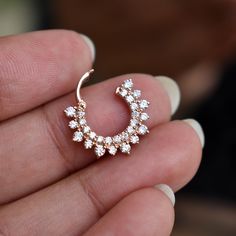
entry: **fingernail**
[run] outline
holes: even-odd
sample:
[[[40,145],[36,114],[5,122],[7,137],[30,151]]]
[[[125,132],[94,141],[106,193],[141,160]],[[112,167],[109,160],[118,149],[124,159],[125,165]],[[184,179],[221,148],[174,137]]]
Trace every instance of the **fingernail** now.
[[[202,147],[204,147],[205,142],[205,138],[203,130],[200,124],[196,120],[192,119],[187,119],[183,120],[183,121],[189,124],[196,132],[200,140]]]
[[[180,94],[180,90],[178,84],[172,79],[168,77],[164,76],[156,76],[155,78],[160,82],[166,91],[170,99],[171,106],[171,110],[172,116],[175,113],[178,108],[180,103],[180,99],[181,95]]]
[[[170,200],[173,206],[175,205],[175,195],[173,191],[168,185],[164,184],[159,184],[155,186],[155,188],[161,190]]]
[[[91,52],[93,62],[95,59],[95,57],[96,53],[95,46],[92,40],[87,36],[83,34],[80,34],[81,36],[82,37],[89,48]]]

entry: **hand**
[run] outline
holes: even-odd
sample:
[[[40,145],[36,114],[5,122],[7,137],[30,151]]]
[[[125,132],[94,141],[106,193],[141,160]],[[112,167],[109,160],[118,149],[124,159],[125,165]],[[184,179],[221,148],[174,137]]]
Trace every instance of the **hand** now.
[[[175,191],[181,188],[192,178],[200,163],[203,140],[203,133],[195,120],[169,122],[170,117],[178,105],[178,89],[173,81],[160,77],[156,79],[152,76],[141,74],[123,75],[83,89],[82,94],[88,104],[88,120],[92,128],[103,135],[112,135],[125,127],[129,119],[124,103],[114,95],[114,89],[126,79],[132,77],[137,87],[142,89],[144,97],[151,102],[149,113],[151,118],[148,122],[150,134],[142,138],[141,143],[134,147],[129,157],[119,154],[115,157],[106,157],[97,161],[92,151],[85,150],[81,145],[71,141],[72,133],[68,126],[68,121],[62,112],[68,105],[75,104],[74,90],[81,75],[91,68],[94,52],[87,39],[71,31],[55,30],[29,33],[23,35],[4,37],[0,39],[0,142],[0,235],[83,235],[165,235],[170,234],[174,222],[173,196],[170,189],[165,185],[154,186],[161,183],[167,184]]]

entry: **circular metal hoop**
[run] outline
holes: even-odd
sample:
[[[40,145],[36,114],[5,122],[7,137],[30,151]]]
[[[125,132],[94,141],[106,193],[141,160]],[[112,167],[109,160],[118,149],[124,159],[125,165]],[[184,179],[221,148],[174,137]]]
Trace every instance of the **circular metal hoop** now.
[[[94,147],[95,153],[98,158],[102,156],[107,152],[112,155],[116,154],[118,150],[126,154],[130,154],[131,149],[131,145],[139,143],[139,136],[149,133],[148,127],[142,123],[149,119],[149,115],[145,111],[149,105],[149,101],[140,99],[141,95],[141,90],[133,90],[133,83],[132,79],[125,80],[116,90],[116,94],[120,96],[128,105],[130,109],[131,113],[131,118],[129,124],[126,129],[112,137],[109,136],[105,137],[98,135],[88,126],[86,118],[86,102],[81,98],[80,91],[82,84],[88,80],[91,74],[95,71],[92,69],[83,75],[78,83],[76,91],[76,97],[78,104],[77,106],[73,106],[67,107],[64,111],[67,117],[72,118],[72,119],[69,123],[69,127],[75,131],[73,135],[73,141],[78,142],[84,141],[84,146],[86,149],[90,149]]]

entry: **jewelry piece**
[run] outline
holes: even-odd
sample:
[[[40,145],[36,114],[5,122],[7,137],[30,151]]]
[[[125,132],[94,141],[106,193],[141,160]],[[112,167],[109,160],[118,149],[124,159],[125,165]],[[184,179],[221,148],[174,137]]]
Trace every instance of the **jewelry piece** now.
[[[130,154],[131,148],[131,144],[135,144],[139,143],[139,135],[144,135],[149,133],[148,127],[142,123],[149,119],[149,115],[143,111],[149,106],[149,102],[146,100],[139,99],[141,96],[141,90],[133,90],[133,83],[131,79],[125,80],[121,86],[116,89],[116,94],[123,98],[130,107],[131,114],[131,118],[128,126],[125,130],[118,134],[112,137],[104,137],[96,134],[88,125],[86,119],[86,115],[85,111],[86,107],[86,103],[81,99],[80,92],[81,87],[84,82],[87,81],[91,74],[95,71],[92,69],[84,74],[81,78],[77,86],[76,95],[78,105],[69,107],[64,110],[66,116],[73,119],[69,123],[69,127],[75,131],[73,135],[73,141],[78,142],[84,141],[84,146],[86,149],[90,149],[94,147],[95,153],[98,158],[104,155],[107,150],[110,155],[115,155],[119,149],[123,153]]]

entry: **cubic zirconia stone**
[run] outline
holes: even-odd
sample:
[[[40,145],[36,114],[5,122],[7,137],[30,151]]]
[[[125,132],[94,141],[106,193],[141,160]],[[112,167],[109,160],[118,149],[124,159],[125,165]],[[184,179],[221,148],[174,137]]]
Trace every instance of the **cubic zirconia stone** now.
[[[85,133],[88,133],[90,131],[90,127],[89,126],[85,126],[83,129],[84,134]]]
[[[124,153],[130,153],[131,147],[129,144],[123,143],[122,143],[120,147],[121,152]]]
[[[90,132],[89,136],[92,140],[93,139],[96,137],[96,133],[92,131],[93,132]]]
[[[133,118],[136,118],[140,116],[140,112],[136,111],[133,111],[131,115]]]
[[[93,143],[90,139],[86,139],[88,140],[85,140],[84,145],[86,149],[91,149],[93,145]]]
[[[141,95],[141,91],[139,90],[134,90],[133,95],[135,98],[139,98]]]
[[[97,145],[95,148],[95,154],[99,157],[103,156],[105,153],[105,148],[101,145]]]
[[[133,127],[132,126],[128,126],[127,128],[127,132],[130,134],[133,134],[135,131]]]
[[[111,145],[108,149],[109,154],[114,155],[116,154],[117,150],[117,148],[116,147],[112,145],[112,147]]]
[[[133,103],[130,105],[131,109],[131,110],[135,110],[138,109],[138,104],[137,103]]]
[[[126,132],[122,132],[122,136],[121,134],[122,138],[123,141],[128,141],[129,139],[129,134]]]
[[[124,87],[129,89],[133,87],[133,83],[131,79],[124,81]]]
[[[111,137],[107,137],[105,138],[105,142],[107,145],[111,145],[113,140],[112,139]]]
[[[97,138],[97,142],[100,143],[101,143],[105,140],[104,139],[102,136],[98,136]]]
[[[149,102],[145,100],[141,100],[139,105],[141,109],[145,109],[148,108],[149,104]]]
[[[130,95],[128,95],[127,97],[126,95],[126,100],[128,103],[132,103],[134,101],[134,97]]]
[[[139,137],[137,135],[133,135],[132,137],[131,135],[130,142],[133,144],[135,144],[139,142]]]
[[[119,90],[119,94],[123,97],[125,97],[128,93],[129,92],[125,89],[120,88],[122,89]]]
[[[85,112],[81,111],[78,111],[77,114],[79,118],[83,118],[85,116]]]
[[[69,127],[72,129],[76,129],[78,126],[78,122],[74,120],[71,120],[69,123]]]
[[[80,125],[82,126],[86,124],[86,120],[84,119],[80,119],[79,122]]]
[[[145,135],[148,131],[148,130],[147,126],[143,125],[141,125],[138,129],[138,133],[142,135]]]
[[[131,119],[130,121],[130,125],[134,127],[138,125],[139,121],[136,119]]]
[[[144,121],[148,120],[149,119],[149,115],[146,113],[142,113],[140,117],[141,120]]]
[[[81,142],[83,139],[83,133],[79,131],[76,131],[73,136],[73,141],[77,142]]]
[[[75,108],[70,106],[71,107],[66,108],[64,111],[67,117],[74,117],[76,113],[76,109]]]
[[[117,144],[120,144],[121,140],[121,137],[118,135],[117,135],[113,137],[113,141]]]

